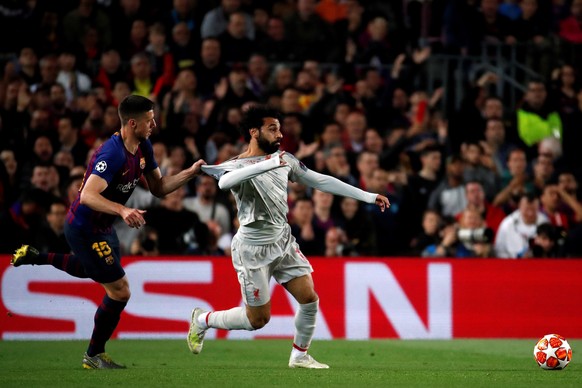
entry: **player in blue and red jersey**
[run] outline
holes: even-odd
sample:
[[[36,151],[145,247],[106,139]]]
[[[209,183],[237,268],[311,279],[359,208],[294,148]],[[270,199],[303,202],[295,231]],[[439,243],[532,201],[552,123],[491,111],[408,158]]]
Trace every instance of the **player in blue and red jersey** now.
[[[148,139],[156,125],[154,117],[154,103],[148,99],[137,95],[129,95],[120,104],[118,110],[122,125],[121,129],[96,150],[88,165],[79,193],[70,207],[65,225],[65,236],[75,254],[42,253],[27,244],[19,248],[12,257],[11,264],[16,267],[25,264],[49,264],[78,278],[90,278],[104,286],[106,293],[95,315],[95,324],[90,343],[81,364],[87,369],[116,369],[124,367],[114,362],[105,351],[105,345],[113,333],[130,296],[128,279],[121,265],[119,241],[112,224],[119,215],[129,227],[139,228],[146,224],[143,215],[145,211],[124,206],[143,175],[153,196],[161,197],[177,189],[199,174],[204,161],[200,159],[190,167],[173,176],[163,176],[153,156],[152,144]]]

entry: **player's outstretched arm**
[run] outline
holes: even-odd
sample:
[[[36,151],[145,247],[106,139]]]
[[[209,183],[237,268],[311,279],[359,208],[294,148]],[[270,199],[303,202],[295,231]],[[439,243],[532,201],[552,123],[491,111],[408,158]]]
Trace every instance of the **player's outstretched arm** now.
[[[287,163],[280,157],[284,155],[284,151],[280,154],[275,154],[271,157],[263,161],[231,171],[221,176],[218,182],[219,188],[222,190],[226,190],[239,185],[243,182],[263,173],[285,165]]]
[[[170,176],[163,176],[159,168],[157,168],[146,174],[147,183],[152,194],[157,197],[162,197],[174,191],[195,177],[201,174],[201,166],[207,163],[201,159],[188,168],[183,170],[177,174]]]
[[[350,185],[334,177],[327,175],[318,173],[312,170],[306,169],[304,174],[298,177],[298,182],[319,190],[336,195],[350,197],[363,202],[370,203],[376,203],[381,209],[383,211],[390,206],[389,200],[384,196],[379,194],[367,192],[356,187]]]

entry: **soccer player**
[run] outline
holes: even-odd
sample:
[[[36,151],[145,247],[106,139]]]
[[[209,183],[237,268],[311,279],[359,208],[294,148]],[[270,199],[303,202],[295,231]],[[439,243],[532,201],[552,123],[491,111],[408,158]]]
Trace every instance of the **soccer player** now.
[[[68,212],[65,225],[65,234],[74,254],[41,253],[30,245],[24,245],[16,251],[11,260],[11,264],[16,267],[24,264],[43,265],[49,264],[76,277],[89,278],[103,285],[106,293],[95,314],[93,334],[81,365],[87,369],[117,369],[125,367],[114,362],[105,351],[105,345],[111,336],[130,297],[128,279],[121,265],[119,240],[111,224],[118,215],[129,227],[138,228],[144,226],[144,210],[129,208],[124,206],[141,178],[145,176],[150,190],[154,195],[160,197],[172,192],[200,174],[203,160],[198,161],[188,168],[172,176],[163,176],[154,158],[152,146],[149,137],[156,126],[153,101],[137,95],[129,95],[121,102],[118,109],[122,127],[96,150],[89,163],[80,189]]]
[[[242,134],[249,143],[248,149],[237,157],[218,165],[201,167],[204,172],[215,177],[222,190],[230,189],[236,200],[240,226],[232,242],[232,262],[237,273],[245,306],[223,311],[204,311],[198,307],[192,311],[190,328],[187,339],[190,350],[196,355],[202,350],[205,333],[209,328],[255,330],[264,327],[269,321],[271,308],[269,282],[272,276],[300,303],[295,318],[295,334],[288,367],[295,368],[328,369],[328,365],[320,363],[307,354],[314,333],[319,303],[311,275],[312,267],[301,251],[292,234],[286,217],[288,212],[287,197],[288,181],[298,182],[325,192],[350,197],[369,203],[375,203],[383,210],[391,205],[385,196],[366,192],[327,175],[320,174],[308,169],[291,154],[278,151],[282,138],[279,112],[257,105],[247,111],[241,123]]]

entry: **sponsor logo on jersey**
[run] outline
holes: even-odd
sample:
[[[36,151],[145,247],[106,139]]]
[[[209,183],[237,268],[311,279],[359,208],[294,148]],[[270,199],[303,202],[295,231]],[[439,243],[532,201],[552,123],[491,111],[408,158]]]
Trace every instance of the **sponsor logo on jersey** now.
[[[100,173],[103,173],[107,168],[107,164],[105,161],[101,160],[95,166],[95,170]]]
[[[122,192],[123,193],[127,193],[137,186],[137,185],[139,182],[139,178],[135,178],[132,182],[129,182],[125,184],[120,184],[115,188],[118,190]]]

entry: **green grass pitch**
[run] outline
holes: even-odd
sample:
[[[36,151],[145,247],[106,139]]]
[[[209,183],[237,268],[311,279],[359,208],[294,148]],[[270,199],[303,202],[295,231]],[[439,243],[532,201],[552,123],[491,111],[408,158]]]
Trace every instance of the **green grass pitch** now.
[[[82,355],[86,347],[86,341],[0,341],[0,387],[64,387],[71,386],[94,387],[271,387],[321,387],[325,386],[376,387],[573,387],[582,387],[582,358],[575,349],[582,349],[582,340],[569,341],[573,349],[573,361],[563,371],[544,371],[537,366],[532,353],[536,340],[454,340],[450,341],[390,340],[356,341],[315,341],[309,351],[316,359],[330,365],[330,370],[294,370],[287,367],[291,340],[265,340],[245,341],[207,340],[201,355],[190,355],[185,341],[171,340],[110,340],[107,350],[117,362],[127,364],[128,370],[84,370],[81,366]]]

